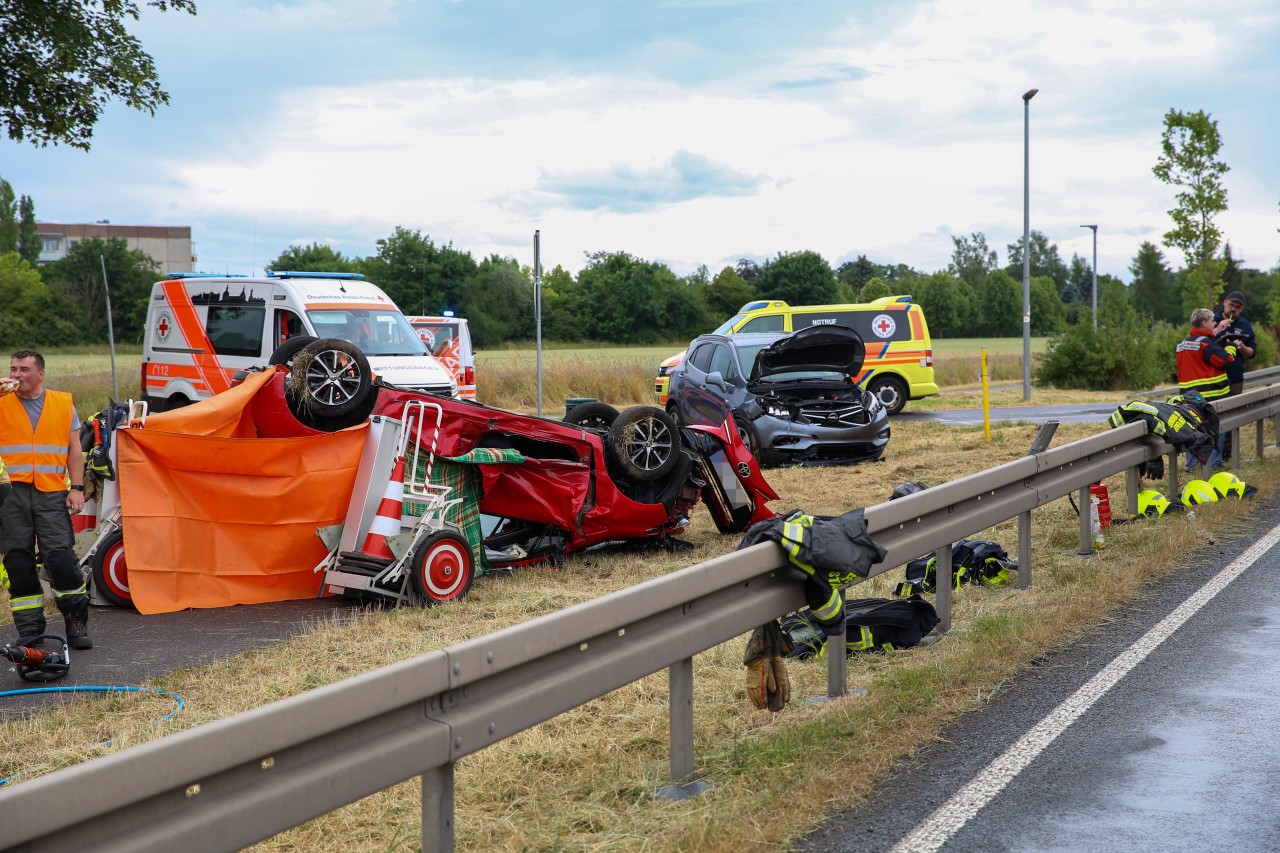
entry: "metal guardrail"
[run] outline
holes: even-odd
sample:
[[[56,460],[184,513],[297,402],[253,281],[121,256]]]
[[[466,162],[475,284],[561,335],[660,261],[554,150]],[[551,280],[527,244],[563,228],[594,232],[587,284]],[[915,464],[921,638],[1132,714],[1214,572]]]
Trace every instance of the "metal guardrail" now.
[[[24,818],[0,822],[3,849],[234,851],[418,775],[422,781],[422,839],[424,852],[453,849],[453,762],[663,668],[669,670],[671,778],[676,783],[693,780],[693,656],[805,605],[799,575],[788,568],[781,548],[766,542],[562,611],[1,790],[0,813]],[[1124,471],[1136,482],[1135,466],[1171,449],[1139,424],[1130,424],[866,509],[869,530],[889,552],[872,570],[872,577],[939,548],[939,577],[949,577],[950,544],[1015,516],[1019,519],[1019,584],[1031,585],[1030,514],[1034,509],[1078,490],[1086,503],[1089,484]],[[1247,423],[1258,423],[1258,457],[1262,457],[1264,420],[1280,412],[1280,385],[1229,398],[1219,407],[1223,429],[1236,431]],[[829,695],[845,694],[846,661],[829,654]],[[943,631],[950,626],[950,584],[936,587]],[[1081,549],[1088,550],[1088,514],[1083,512]],[[1171,453],[1170,476],[1176,489],[1177,459]],[[1135,488],[1129,488],[1130,512],[1136,512]]]
[[[1280,376],[1280,365],[1244,372],[1244,387],[1250,389],[1258,387],[1269,383]],[[1176,386],[1136,393],[1136,397],[1153,399],[1158,398],[1164,398],[1177,394],[1180,389]]]

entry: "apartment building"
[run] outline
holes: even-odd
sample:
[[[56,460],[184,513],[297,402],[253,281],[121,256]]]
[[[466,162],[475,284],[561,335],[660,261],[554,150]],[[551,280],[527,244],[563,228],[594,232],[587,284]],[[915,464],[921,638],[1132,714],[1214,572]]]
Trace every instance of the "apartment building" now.
[[[131,249],[140,250],[153,258],[159,266],[162,274],[193,271],[197,258],[189,226],[154,226],[114,225],[106,221],[89,224],[56,223],[36,222],[41,245],[38,263],[49,263],[65,257],[70,249],[81,240],[89,238],[123,238]]]

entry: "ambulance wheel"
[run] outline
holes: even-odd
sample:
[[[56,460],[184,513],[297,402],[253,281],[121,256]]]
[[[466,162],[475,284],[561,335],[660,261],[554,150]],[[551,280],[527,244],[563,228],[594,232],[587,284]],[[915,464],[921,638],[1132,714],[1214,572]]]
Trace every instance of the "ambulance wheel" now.
[[[408,565],[410,573],[410,585],[419,602],[428,606],[440,603],[456,601],[465,597],[473,582],[475,573],[475,562],[470,548],[465,539],[453,530],[444,529],[436,532],[421,541],[415,546]]]
[[[303,347],[293,357],[289,380],[290,388],[300,407],[311,417],[334,418],[350,413],[364,404],[372,389],[371,370],[367,359],[360,349],[350,342],[333,338],[312,341]]]
[[[309,344],[317,340],[314,336],[304,335],[299,335],[287,339],[274,350],[268,361],[268,365],[287,365],[299,351]]]
[[[905,406],[908,397],[907,390],[902,380],[891,376],[884,376],[872,380],[866,389],[872,394],[877,397],[884,406],[888,415],[893,416],[901,412]]]
[[[128,575],[122,530],[117,529],[107,534],[95,553],[91,561],[91,574],[94,589],[103,599],[116,606],[130,608],[134,607],[128,581]]]
[[[587,428],[607,431],[616,420],[619,414],[617,409],[606,403],[593,402],[580,404],[569,411],[566,415],[563,422]]]
[[[625,476],[640,482],[660,480],[667,476],[678,463],[681,446],[678,428],[674,420],[664,410],[651,406],[636,406],[621,413],[608,430],[608,448],[614,462]]]

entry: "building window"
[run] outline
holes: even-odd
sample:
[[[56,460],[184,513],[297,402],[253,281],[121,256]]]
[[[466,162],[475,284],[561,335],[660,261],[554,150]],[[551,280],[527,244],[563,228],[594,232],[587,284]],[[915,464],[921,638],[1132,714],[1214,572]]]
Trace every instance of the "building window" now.
[[[55,253],[60,251],[62,238],[58,236],[46,236],[42,238],[42,250],[46,253]]]

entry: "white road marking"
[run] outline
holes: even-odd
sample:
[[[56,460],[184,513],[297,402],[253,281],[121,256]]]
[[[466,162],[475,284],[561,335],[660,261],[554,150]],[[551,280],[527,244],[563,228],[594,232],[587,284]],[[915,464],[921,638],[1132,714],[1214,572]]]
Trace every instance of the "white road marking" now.
[[[932,853],[939,850],[973,817],[1005,788],[1008,784],[1077,719],[1087,711],[1127,674],[1204,606],[1280,541],[1280,527],[1276,527],[1253,545],[1076,692],[1058,706],[892,848],[894,853]]]

